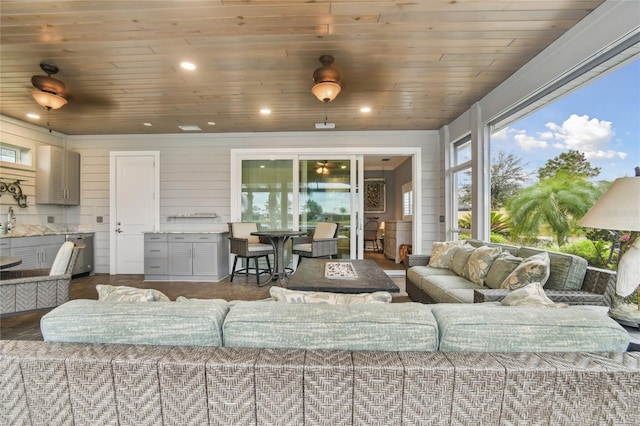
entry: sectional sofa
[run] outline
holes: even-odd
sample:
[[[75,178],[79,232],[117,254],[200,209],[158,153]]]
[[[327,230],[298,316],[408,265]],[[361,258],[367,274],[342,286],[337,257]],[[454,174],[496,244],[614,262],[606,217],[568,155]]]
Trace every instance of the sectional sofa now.
[[[500,248],[503,253],[511,255],[515,259],[522,259],[543,253],[548,254],[550,262],[550,273],[544,287],[545,294],[555,302],[577,305],[587,305],[606,306],[610,305],[607,289],[615,286],[615,272],[588,266],[586,260],[574,255],[548,251],[528,247],[489,243],[477,240],[467,240],[466,243],[474,248],[483,247]],[[467,265],[463,258],[459,265],[452,262],[452,267],[444,268],[430,266],[430,255],[416,255],[407,256],[406,291],[412,300],[427,303],[472,303],[501,301],[510,291],[499,287],[504,276],[499,273],[493,273],[492,269],[498,269],[498,262],[494,262],[483,282],[472,282],[464,273],[464,269]]]
[[[73,300],[44,315],[41,326],[46,342],[0,341],[0,424],[237,424],[330,425],[413,424],[639,424],[640,416],[634,405],[640,397],[640,352],[623,352],[628,342],[628,334],[606,315],[580,307],[555,309],[508,307],[495,303],[431,306],[418,303],[368,303],[353,305],[299,304],[269,301],[229,302],[222,300],[161,301],[144,303]]]

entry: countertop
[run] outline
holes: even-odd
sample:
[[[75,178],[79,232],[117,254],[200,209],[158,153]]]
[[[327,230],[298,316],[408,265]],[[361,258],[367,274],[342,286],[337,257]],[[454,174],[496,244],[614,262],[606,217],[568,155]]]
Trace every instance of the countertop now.
[[[87,226],[79,225],[66,225],[62,224],[58,225],[41,225],[19,224],[9,233],[11,234],[1,234],[0,238],[17,238],[21,237],[44,236],[60,235],[83,234],[92,234],[96,232]]]

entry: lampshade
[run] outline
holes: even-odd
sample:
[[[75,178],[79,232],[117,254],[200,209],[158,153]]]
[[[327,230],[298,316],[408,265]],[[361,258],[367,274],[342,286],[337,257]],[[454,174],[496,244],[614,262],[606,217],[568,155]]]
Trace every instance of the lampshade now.
[[[325,103],[332,101],[341,92],[341,87],[339,83],[340,77],[340,71],[333,65],[334,59],[331,55],[322,55],[319,59],[323,66],[314,70],[313,79],[316,84],[312,87],[311,91],[315,95],[317,99]]]
[[[311,90],[314,95],[321,101],[326,103],[331,101],[337,97],[341,90],[341,86],[339,84],[331,82],[321,82],[313,86]]]
[[[64,98],[53,93],[48,92],[40,90],[34,90],[32,93],[33,98],[35,99],[38,104],[48,109],[58,109],[67,104],[67,100]]]
[[[626,177],[616,179],[613,183],[597,201],[579,222],[579,226],[601,229],[629,231],[640,231],[640,177]]]

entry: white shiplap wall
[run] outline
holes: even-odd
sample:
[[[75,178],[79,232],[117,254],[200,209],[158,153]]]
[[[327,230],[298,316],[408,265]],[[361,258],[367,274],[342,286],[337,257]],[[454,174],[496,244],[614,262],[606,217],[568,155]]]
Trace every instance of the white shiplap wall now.
[[[46,224],[48,217],[52,217],[55,224],[64,224],[71,223],[68,219],[68,214],[79,207],[64,207],[49,205],[36,205],[35,192],[36,175],[35,166],[37,157],[36,152],[37,147],[43,145],[51,145],[64,146],[64,135],[41,128],[6,117],[0,115],[0,141],[4,143],[30,149],[32,157],[32,165],[15,167],[7,163],[0,163],[0,177],[3,182],[9,183],[20,179],[20,186],[24,195],[27,195],[27,208],[18,207],[17,202],[10,194],[4,193],[0,197],[0,219],[4,223],[7,219],[6,213],[9,207],[13,207],[17,218],[17,224]]]
[[[114,151],[160,151],[160,229],[205,230],[225,229],[230,217],[230,154],[232,149],[272,149],[297,151],[301,148],[335,148],[335,154],[346,147],[352,151],[356,148],[366,155],[367,148],[404,147],[421,147],[422,191],[421,247],[431,247],[431,242],[443,238],[437,218],[442,210],[441,153],[438,131],[334,132],[218,134],[124,135],[100,136],[65,136],[0,115],[0,134],[2,141],[36,147],[41,144],[64,146],[81,154],[81,205],[77,207],[66,207],[35,204],[35,172],[31,172],[26,185],[30,203],[28,209],[17,209],[19,224],[45,224],[48,216],[55,216],[55,223],[67,223],[95,229],[95,272],[109,273],[109,239],[112,228],[109,218],[109,152]],[[220,216],[215,219],[169,219],[171,214],[214,212]],[[15,202],[4,195],[0,200],[0,215]],[[97,217],[103,217],[103,223],[97,223]]]
[[[80,136],[68,137],[66,141],[70,148],[82,154],[82,203],[77,220],[81,223],[92,225],[96,231],[96,272],[107,273],[109,269],[109,239],[111,228],[109,224],[109,151],[160,151],[160,219],[161,229],[202,230],[226,229],[226,224],[230,219],[230,149],[276,149],[281,150],[319,147],[336,149],[360,147],[366,156],[367,148],[394,147],[420,147],[422,151],[422,247],[430,247],[433,241],[441,238],[437,221],[440,209],[440,150],[438,132],[430,131],[392,131],[388,132],[342,132],[207,134]],[[214,219],[169,219],[171,214],[214,212],[220,217]],[[96,216],[102,216],[105,221],[101,224],[96,223]]]

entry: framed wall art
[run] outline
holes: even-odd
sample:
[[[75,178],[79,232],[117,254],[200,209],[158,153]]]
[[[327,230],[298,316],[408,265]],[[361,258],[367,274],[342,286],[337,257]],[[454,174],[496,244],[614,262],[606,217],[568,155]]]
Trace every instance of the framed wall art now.
[[[369,179],[365,179],[364,184],[364,213],[384,213],[386,210],[386,187],[384,178],[371,178]]]

